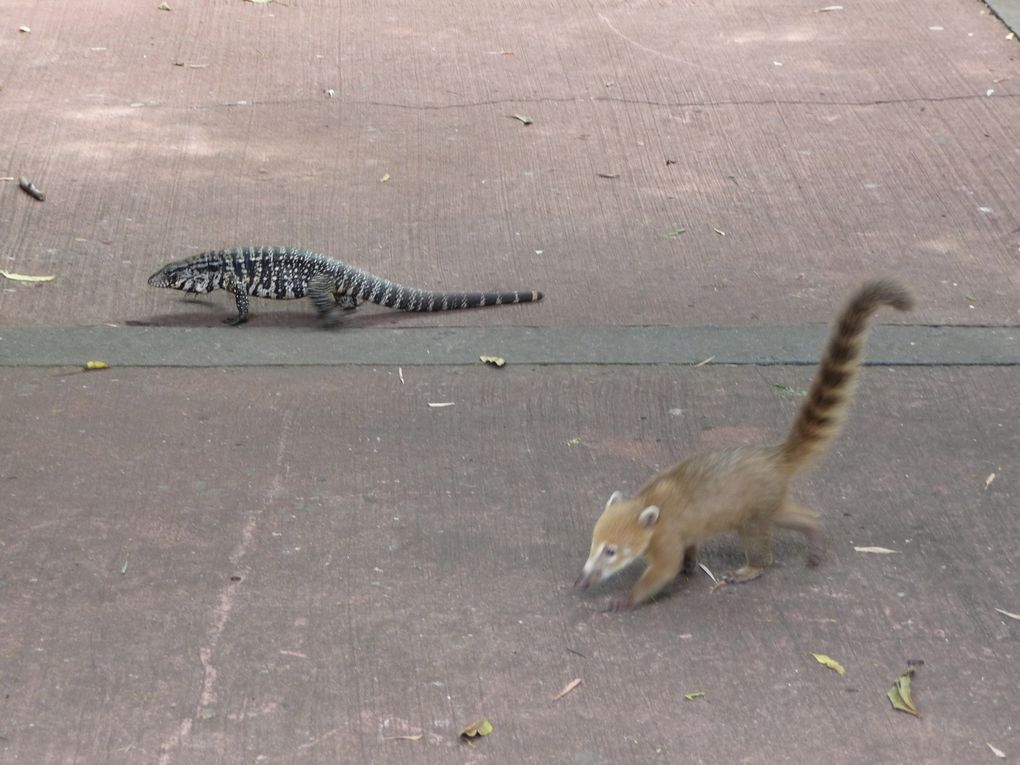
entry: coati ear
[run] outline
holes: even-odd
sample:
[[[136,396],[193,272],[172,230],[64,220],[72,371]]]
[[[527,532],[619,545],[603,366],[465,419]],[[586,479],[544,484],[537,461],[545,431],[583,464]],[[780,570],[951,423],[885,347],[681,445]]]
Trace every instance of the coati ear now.
[[[621,491],[614,491],[606,503],[605,508],[608,509],[612,505],[621,500],[623,496]]]
[[[649,528],[655,524],[659,518],[660,510],[656,505],[651,505],[642,510],[638,517],[638,521],[641,526],[645,528]]]

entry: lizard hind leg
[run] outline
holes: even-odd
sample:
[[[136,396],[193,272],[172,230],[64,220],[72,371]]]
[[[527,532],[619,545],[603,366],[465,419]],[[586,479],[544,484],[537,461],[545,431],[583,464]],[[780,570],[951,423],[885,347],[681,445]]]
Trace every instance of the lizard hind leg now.
[[[314,306],[321,322],[324,327],[329,328],[337,326],[339,322],[337,315],[338,300],[337,296],[338,286],[335,279],[326,273],[319,273],[310,278],[307,289],[307,294]]]

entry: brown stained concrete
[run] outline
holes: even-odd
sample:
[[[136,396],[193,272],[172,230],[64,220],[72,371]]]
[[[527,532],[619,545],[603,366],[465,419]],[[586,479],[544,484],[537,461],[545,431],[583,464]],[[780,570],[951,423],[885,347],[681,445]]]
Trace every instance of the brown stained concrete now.
[[[460,369],[388,369],[121,370],[69,375],[50,369],[1,370],[3,453],[0,592],[2,761],[14,763],[492,762],[561,763],[902,762],[992,762],[988,743],[1017,756],[1018,624],[993,609],[1020,611],[1016,585],[1017,414],[1014,368],[868,369],[846,433],[819,467],[798,481],[797,496],[825,516],[830,552],[822,568],[807,570],[800,538],[780,535],[776,567],[758,582],[713,593],[704,574],[678,584],[669,596],[630,614],[602,614],[603,604],[626,580],[578,596],[570,587],[586,555],[591,526],[611,490],[632,490],[654,470],[693,450],[770,442],[783,436],[797,405],[770,385],[805,386],[808,368],[512,367],[499,371],[478,366]],[[910,658],[924,661],[913,684],[921,720],[891,710],[885,692]],[[740,564],[736,542],[724,538],[707,546],[702,560],[718,575]],[[459,729],[484,714],[496,731],[472,748],[457,741]],[[844,678],[814,662],[811,652],[828,654],[847,666]],[[854,545],[893,548],[891,556],[854,552]],[[582,685],[559,702],[552,696],[576,677]]]
[[[943,0],[916,5],[872,0],[821,13],[827,3],[559,3],[513,0],[477,7],[464,3],[171,3],[86,2],[54,5],[12,0],[0,36],[0,177],[27,176],[48,194],[43,204],[0,181],[0,265],[9,270],[57,275],[47,286],[2,285],[1,321],[34,324],[174,323],[193,312],[167,294],[146,288],[145,277],[163,263],[209,248],[247,244],[299,245],[327,252],[413,286],[458,289],[501,287],[543,289],[549,300],[526,310],[404,318],[401,325],[771,324],[827,320],[834,302],[867,272],[898,271],[915,284],[921,300],[916,320],[928,323],[1016,324],[1020,227],[1020,47],[981,2]],[[293,305],[267,307],[291,316]]]

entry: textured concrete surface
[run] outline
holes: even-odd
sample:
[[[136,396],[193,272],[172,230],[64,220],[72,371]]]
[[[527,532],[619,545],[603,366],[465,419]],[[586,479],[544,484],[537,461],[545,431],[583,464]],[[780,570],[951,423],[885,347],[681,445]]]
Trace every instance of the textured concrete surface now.
[[[403,385],[394,369],[128,370],[64,376],[47,369],[1,370],[3,431],[20,435],[3,462],[2,602],[4,762],[821,762],[940,762],[992,762],[986,742],[1017,754],[1018,624],[993,609],[1017,610],[1016,471],[1018,405],[1013,368],[867,370],[847,432],[829,458],[798,483],[798,497],[825,514],[831,550],[824,567],[808,571],[799,536],[781,536],[775,569],[759,582],[710,594],[704,574],[679,584],[672,596],[629,614],[602,614],[603,600],[626,583],[612,583],[583,598],[570,589],[587,551],[591,525],[612,489],[633,489],[655,469],[694,449],[765,442],[782,437],[797,404],[770,384],[804,387],[810,374],[805,368],[707,368],[405,369]],[[892,711],[885,692],[908,659],[925,660],[913,685],[922,720]],[[722,539],[706,548],[704,562],[719,575],[740,561],[736,543]],[[457,731],[482,714],[496,731],[472,749],[457,742]],[[848,668],[844,678],[814,662],[812,651],[832,655]],[[558,703],[551,697],[578,676],[583,685]],[[854,552],[854,545],[894,548],[892,556]]]
[[[28,176],[48,194],[43,204],[0,181],[0,265],[9,270],[58,275],[54,283],[0,292],[0,315],[31,323],[92,324],[172,320],[190,308],[143,283],[161,263],[213,247],[278,243],[322,250],[394,279],[430,288],[541,287],[549,300],[519,311],[412,318],[401,325],[788,324],[792,315],[811,322],[827,322],[833,305],[864,272],[896,271],[916,284],[923,323],[1016,324],[1020,230],[1020,52],[1002,22],[971,0],[933,0],[922,5],[866,0],[821,13],[828,0],[776,3],[562,2],[507,0],[485,5],[430,2],[169,4],[90,0],[66,5],[9,0],[0,37],[0,177]],[[294,314],[296,306],[278,303],[258,310]],[[529,127],[510,117],[517,112],[535,120]]]
[[[0,175],[0,236],[0,270],[56,277],[48,283],[0,283],[0,763],[571,763],[981,763],[1020,758],[1020,690],[1017,492],[1020,47],[985,5],[965,0],[848,3],[524,2],[221,3],[9,0],[0,29]],[[834,308],[866,274],[899,272],[918,293],[913,315],[882,316],[849,428],[826,460],[798,483],[798,497],[825,516],[831,553],[822,568],[807,571],[800,539],[781,537],[775,569],[757,583],[710,593],[707,575],[679,582],[663,600],[630,614],[604,614],[601,606],[628,578],[583,596],[570,591],[604,498],[699,448],[770,442],[785,434]],[[245,329],[219,327],[231,304],[223,294],[191,301],[144,285],[160,264],[208,248],[251,243],[305,245],[418,287],[543,289],[547,300],[531,306],[414,316],[364,308],[334,334],[318,330],[306,304],[258,302]],[[885,691],[910,660],[923,660],[914,684],[921,720],[890,709]],[[703,560],[718,574],[740,563],[734,541],[709,544]],[[484,714],[495,732],[473,746],[458,741],[460,729]],[[845,678],[814,662],[813,651],[845,664]],[[47,193],[40,203],[17,188],[22,175]],[[507,356],[502,371],[480,365],[482,352]],[[97,357],[114,368],[88,374],[75,367]],[[552,699],[573,678],[583,683],[561,701]]]

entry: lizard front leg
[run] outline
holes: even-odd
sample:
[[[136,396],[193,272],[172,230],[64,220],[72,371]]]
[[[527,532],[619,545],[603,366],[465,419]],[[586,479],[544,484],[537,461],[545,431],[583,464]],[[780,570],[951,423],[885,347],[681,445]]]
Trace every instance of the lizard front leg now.
[[[233,294],[235,298],[235,304],[238,312],[238,316],[234,318],[225,319],[224,323],[233,326],[238,326],[244,323],[248,320],[249,308],[249,297],[245,289],[237,280],[235,276],[228,276],[224,281],[224,289]]]
[[[338,301],[336,296],[340,288],[335,278],[326,273],[318,273],[310,278],[307,289],[307,294],[315,308],[322,324],[326,328],[332,328],[340,324],[336,313]]]

